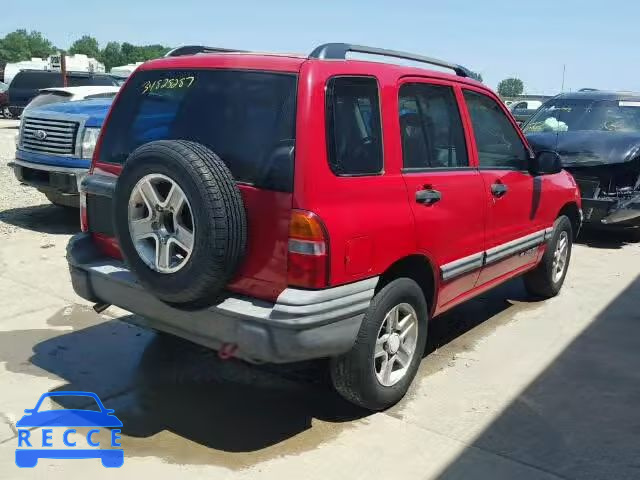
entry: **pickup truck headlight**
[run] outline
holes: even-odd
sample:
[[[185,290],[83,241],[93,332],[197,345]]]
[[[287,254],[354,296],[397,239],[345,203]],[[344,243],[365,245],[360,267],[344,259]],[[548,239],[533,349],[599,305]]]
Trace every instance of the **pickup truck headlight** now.
[[[99,134],[100,130],[99,128],[85,128],[82,141],[81,157],[87,159],[91,159],[93,155]]]
[[[16,134],[14,139],[16,148],[17,149],[19,148],[21,141],[20,143],[21,138],[24,120],[24,116],[23,116],[20,121],[20,123],[18,131]]]

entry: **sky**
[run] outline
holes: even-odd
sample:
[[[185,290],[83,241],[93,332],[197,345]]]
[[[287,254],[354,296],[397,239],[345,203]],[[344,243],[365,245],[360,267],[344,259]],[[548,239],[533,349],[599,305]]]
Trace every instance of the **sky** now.
[[[95,36],[102,46],[109,41],[176,46],[184,44],[200,44],[249,50],[308,53],[317,45],[328,42],[356,43],[417,53],[459,63],[483,75],[485,83],[494,89],[503,78],[516,76],[524,82],[526,94],[555,94],[561,91],[563,67],[566,64],[565,91],[586,87],[623,90],[640,90],[640,67],[637,34],[637,20],[640,16],[640,3],[632,0],[584,1],[560,0],[512,1],[494,0],[413,0],[393,1],[371,0],[315,1],[241,0],[218,2],[214,0],[111,0],[96,2],[84,0],[4,0],[0,18],[0,37],[18,28],[40,31],[61,48],[68,48],[74,40],[85,34]]]

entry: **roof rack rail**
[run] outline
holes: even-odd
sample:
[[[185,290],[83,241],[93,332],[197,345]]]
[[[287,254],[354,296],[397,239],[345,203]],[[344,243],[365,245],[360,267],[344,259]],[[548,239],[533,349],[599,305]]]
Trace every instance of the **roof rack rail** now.
[[[166,53],[164,57],[172,57],[188,55],[192,55],[200,53],[221,53],[242,52],[246,52],[243,50],[231,49],[216,47],[211,47],[200,45],[185,45],[173,49]]]
[[[345,43],[328,43],[319,46],[312,51],[308,58],[319,59],[336,59],[345,60],[348,52],[353,52],[384,56],[400,58],[418,62],[425,63],[453,70],[459,76],[473,78],[473,73],[463,66],[437,59],[405,52]]]

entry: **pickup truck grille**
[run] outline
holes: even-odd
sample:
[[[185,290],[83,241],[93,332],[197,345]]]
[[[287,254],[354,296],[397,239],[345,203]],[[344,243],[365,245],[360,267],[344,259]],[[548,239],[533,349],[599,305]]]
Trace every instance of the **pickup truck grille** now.
[[[71,155],[75,153],[76,137],[79,124],[74,121],[47,119],[43,118],[26,117],[24,120],[21,135],[21,147],[27,150],[62,155]]]

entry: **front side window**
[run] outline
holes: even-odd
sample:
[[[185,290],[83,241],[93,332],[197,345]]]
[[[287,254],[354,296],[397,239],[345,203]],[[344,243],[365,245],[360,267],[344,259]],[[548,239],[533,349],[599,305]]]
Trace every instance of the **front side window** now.
[[[382,171],[383,159],[382,138],[378,87],[377,82],[374,78],[366,77],[335,77],[328,82],[326,93],[327,143],[328,159],[331,170],[337,175],[369,175],[378,174]]]
[[[478,152],[480,168],[505,168],[519,170],[526,170],[530,153],[522,141],[518,133],[498,103],[488,96],[469,90],[464,90],[464,97],[470,114]]]
[[[404,168],[412,169],[421,168],[456,168],[468,166],[468,160],[463,129],[454,93],[450,87],[424,84],[405,84],[400,88],[399,101],[399,110],[403,155],[403,162]]]
[[[138,146],[157,140],[189,140],[205,145],[218,155],[227,166],[237,181],[261,188],[280,191],[291,191],[293,187],[293,152],[295,141],[295,124],[297,76],[293,74],[232,70],[150,70],[136,73],[122,92],[122,100],[116,104],[110,120],[105,127],[103,146],[100,152],[100,161],[122,164]]]

